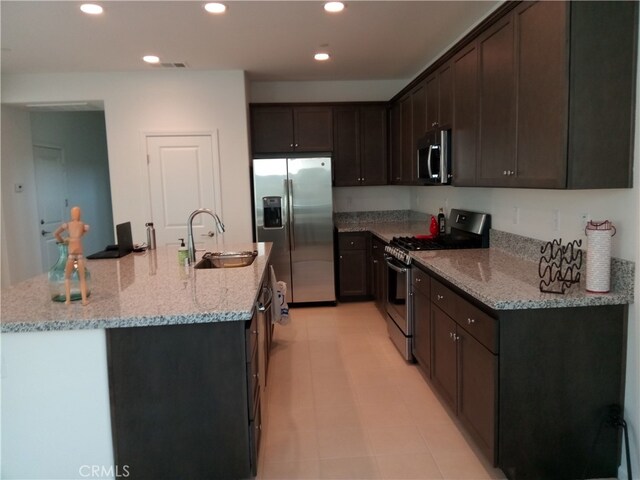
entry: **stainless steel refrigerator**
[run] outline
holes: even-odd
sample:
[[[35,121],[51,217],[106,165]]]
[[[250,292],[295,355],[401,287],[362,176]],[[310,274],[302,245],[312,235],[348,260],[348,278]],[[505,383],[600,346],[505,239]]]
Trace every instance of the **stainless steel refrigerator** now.
[[[331,157],[295,157],[287,158],[261,158],[253,160],[253,174],[256,239],[261,242],[273,242],[271,261],[278,279],[287,283],[287,303],[335,302],[331,164]]]

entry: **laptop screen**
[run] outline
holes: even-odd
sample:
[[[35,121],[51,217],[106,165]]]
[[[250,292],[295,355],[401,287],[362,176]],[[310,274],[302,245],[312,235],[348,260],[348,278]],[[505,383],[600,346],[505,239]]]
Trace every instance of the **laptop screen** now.
[[[131,222],[126,222],[117,225],[116,230],[118,250],[122,252],[129,252],[133,251],[133,246],[131,226]]]

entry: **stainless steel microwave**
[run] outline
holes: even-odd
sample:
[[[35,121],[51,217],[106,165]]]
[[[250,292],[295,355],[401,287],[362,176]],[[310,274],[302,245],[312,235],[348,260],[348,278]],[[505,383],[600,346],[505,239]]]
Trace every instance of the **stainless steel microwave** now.
[[[418,181],[425,184],[449,184],[452,178],[451,169],[451,130],[447,129],[437,129],[429,132],[417,142],[417,173]]]

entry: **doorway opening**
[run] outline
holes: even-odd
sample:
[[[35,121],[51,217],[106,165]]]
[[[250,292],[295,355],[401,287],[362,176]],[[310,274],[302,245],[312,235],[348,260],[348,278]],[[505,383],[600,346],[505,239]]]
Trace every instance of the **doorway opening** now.
[[[83,221],[90,225],[90,233],[83,238],[83,247],[86,255],[101,250],[105,245],[114,243],[114,232],[106,132],[104,111],[30,111],[30,118],[38,212],[38,226],[43,272],[48,270],[57,260],[57,247],[52,235],[59,224],[68,220],[70,207],[77,205],[81,207]]]

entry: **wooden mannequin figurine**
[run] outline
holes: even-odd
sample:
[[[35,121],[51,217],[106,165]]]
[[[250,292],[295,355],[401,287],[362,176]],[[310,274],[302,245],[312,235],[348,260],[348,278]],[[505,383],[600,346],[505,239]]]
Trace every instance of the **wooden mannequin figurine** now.
[[[81,221],[81,209],[77,206],[71,207],[71,220],[67,223],[62,224],[54,233],[56,240],[61,243],[66,243],[68,246],[68,256],[65,271],[66,304],[70,303],[70,288],[71,276],[76,262],[80,283],[82,305],[87,305],[87,290],[85,276],[85,268],[82,243],[81,239],[89,229],[89,226]],[[64,230],[68,230],[68,237],[64,239],[61,235]]]

